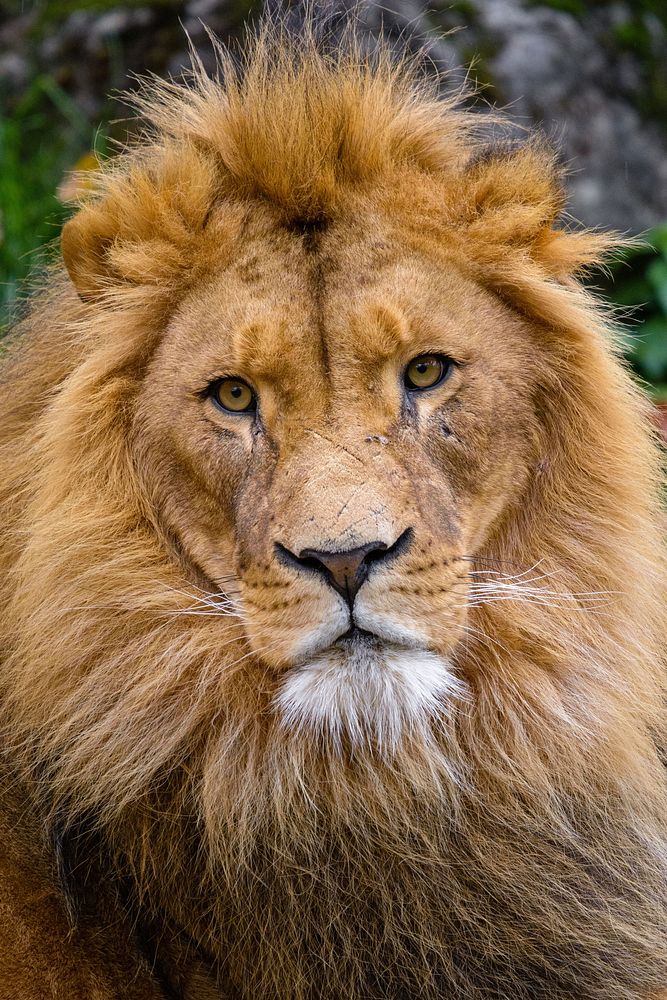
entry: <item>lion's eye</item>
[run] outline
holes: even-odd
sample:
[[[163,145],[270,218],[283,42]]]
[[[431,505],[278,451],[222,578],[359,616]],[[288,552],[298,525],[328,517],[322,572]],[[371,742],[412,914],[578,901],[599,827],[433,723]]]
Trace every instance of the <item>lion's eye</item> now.
[[[407,389],[412,391],[432,388],[444,381],[453,370],[454,362],[444,356],[436,355],[422,355],[412,360],[406,369],[404,378]]]
[[[213,384],[209,393],[215,404],[225,411],[236,413],[250,412],[256,410],[256,398],[254,393],[246,383],[237,378],[224,378]]]

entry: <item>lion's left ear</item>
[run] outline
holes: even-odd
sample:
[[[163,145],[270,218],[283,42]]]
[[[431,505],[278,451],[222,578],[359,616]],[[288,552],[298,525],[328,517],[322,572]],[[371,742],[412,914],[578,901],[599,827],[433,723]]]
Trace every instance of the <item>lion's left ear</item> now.
[[[496,264],[513,251],[519,251],[541,266],[548,276],[564,281],[581,269],[599,262],[607,250],[617,242],[613,236],[583,231],[571,232],[556,226],[566,201],[562,170],[552,149],[543,141],[533,141],[518,147],[508,145],[493,147],[472,161],[466,169],[461,203],[467,238],[475,244],[475,257],[483,263]]]
[[[142,285],[171,285],[199,262],[193,242],[202,232],[216,196],[216,171],[210,159],[195,149],[182,149],[178,151],[166,150],[150,166],[136,165],[126,173],[107,176],[104,194],[87,203],[63,226],[61,248],[64,264],[81,298],[90,301],[111,288]]]

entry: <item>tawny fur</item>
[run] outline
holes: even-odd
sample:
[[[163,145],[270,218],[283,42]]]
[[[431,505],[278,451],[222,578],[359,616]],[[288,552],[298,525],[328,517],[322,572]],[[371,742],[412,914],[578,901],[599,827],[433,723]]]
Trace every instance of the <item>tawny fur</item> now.
[[[603,313],[575,277],[610,246],[603,236],[557,228],[562,196],[554,156],[540,143],[486,149],[475,116],[437,98],[406,66],[348,43],[332,56],[271,29],[251,45],[241,71],[223,54],[222,80],[210,80],[198,69],[189,87],[151,83],[141,102],[149,127],[144,143],[104,169],[99,191],[64,229],[64,268],[57,265],[3,358],[0,422],[2,689],[5,741],[45,825],[74,844],[78,869],[124,885],[133,921],[185,939],[228,998],[455,998],[462,1000],[646,1000],[667,986],[667,798],[663,762],[666,629],[659,456],[644,399],[617,358]],[[283,724],[278,694],[304,630],[334,614],[331,594],[278,564],[272,542],[304,545],[316,529],[324,549],[341,537],[411,527],[414,544],[365,601],[388,621],[407,622],[453,671],[451,703],[419,729],[402,728],[390,745]],[[198,379],[230,356],[263,387],[263,418],[275,448],[203,407]],[[406,416],[393,377],[376,374],[441,344],[462,356],[457,379]]]

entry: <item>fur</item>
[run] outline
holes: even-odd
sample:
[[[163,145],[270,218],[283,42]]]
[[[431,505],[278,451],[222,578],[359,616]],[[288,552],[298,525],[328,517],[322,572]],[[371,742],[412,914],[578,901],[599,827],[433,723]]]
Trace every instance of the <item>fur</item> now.
[[[228,998],[460,998],[464,1000],[648,1000],[667,986],[667,796],[662,762],[666,641],[660,457],[644,400],[617,357],[604,315],[576,277],[611,245],[605,237],[556,225],[563,200],[554,155],[537,139],[515,149],[485,147],[477,117],[436,96],[400,59],[365,54],[353,38],[333,54],[269,27],[251,42],[239,68],[222,51],[220,79],[208,79],[198,66],[188,86],[150,82],[141,100],[148,130],[141,144],[105,167],[96,193],[64,228],[62,255],[3,358],[0,404],[0,593],[4,737],[46,825],[94,834],[95,866],[129,886],[135,921],[183,933]],[[393,541],[410,526],[412,546],[371,575],[358,597],[365,627],[386,636],[423,634],[394,665],[396,691],[364,705],[347,660],[328,694],[313,696],[313,664],[333,672],[327,648],[348,621],[344,603],[325,583],[276,559],[274,540],[293,552]],[[204,391],[210,377],[245,374],[260,396],[262,426],[214,411]],[[408,405],[400,387],[401,364],[436,349],[458,360],[452,379]]]

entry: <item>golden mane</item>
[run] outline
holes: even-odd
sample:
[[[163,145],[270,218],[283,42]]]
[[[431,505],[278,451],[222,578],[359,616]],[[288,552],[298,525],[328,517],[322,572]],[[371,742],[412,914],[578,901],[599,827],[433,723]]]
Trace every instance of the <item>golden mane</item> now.
[[[240,69],[220,50],[221,78],[210,80],[198,66],[189,85],[150,83],[139,102],[150,127],[139,145],[104,168],[98,191],[64,229],[63,251],[71,279],[57,265],[3,359],[0,401],[0,597],[4,734],[11,758],[30,784],[47,823],[81,837],[93,830],[102,838],[104,862],[113,874],[130,880],[138,912],[162,913],[191,936],[244,997],[445,996],[458,983],[464,997],[537,997],[537,966],[555,976],[554,1000],[649,997],[667,984],[665,857],[667,797],[659,752],[664,747],[665,572],[660,501],[661,459],[643,398],[616,356],[603,312],[574,276],[609,248],[608,238],[556,227],[563,200],[554,155],[540,142],[487,148],[478,117],[445,100],[386,51],[369,57],[354,40],[333,54],[271,28],[258,34]],[[406,745],[389,765],[374,756],[328,756],[276,727],[267,711],[265,691],[244,679],[245,637],[232,617],[222,642],[219,620],[190,614],[197,590],[137,477],[132,448],[134,402],[167,318],[223,257],[230,235],[212,219],[213,206],[228,202],[227,227],[268,212],[288,226],[324,225],[338,210],[341,191],[362,199],[370,192],[421,223],[422,235],[539,328],[543,353],[536,426],[545,460],[527,494],[504,515],[477,564],[540,568],[560,594],[604,596],[605,606],[587,612],[585,599],[510,601],[474,609],[482,639],[462,650],[460,667],[471,675],[472,703],[448,722],[437,747]],[[364,932],[387,968],[384,983],[373,982],[356,957],[362,914]],[[442,192],[441,215],[435,220],[420,201],[420,177]],[[448,895],[449,915],[435,926],[439,892]],[[409,204],[395,180],[415,177]],[[251,970],[244,958],[254,947],[261,958]]]

